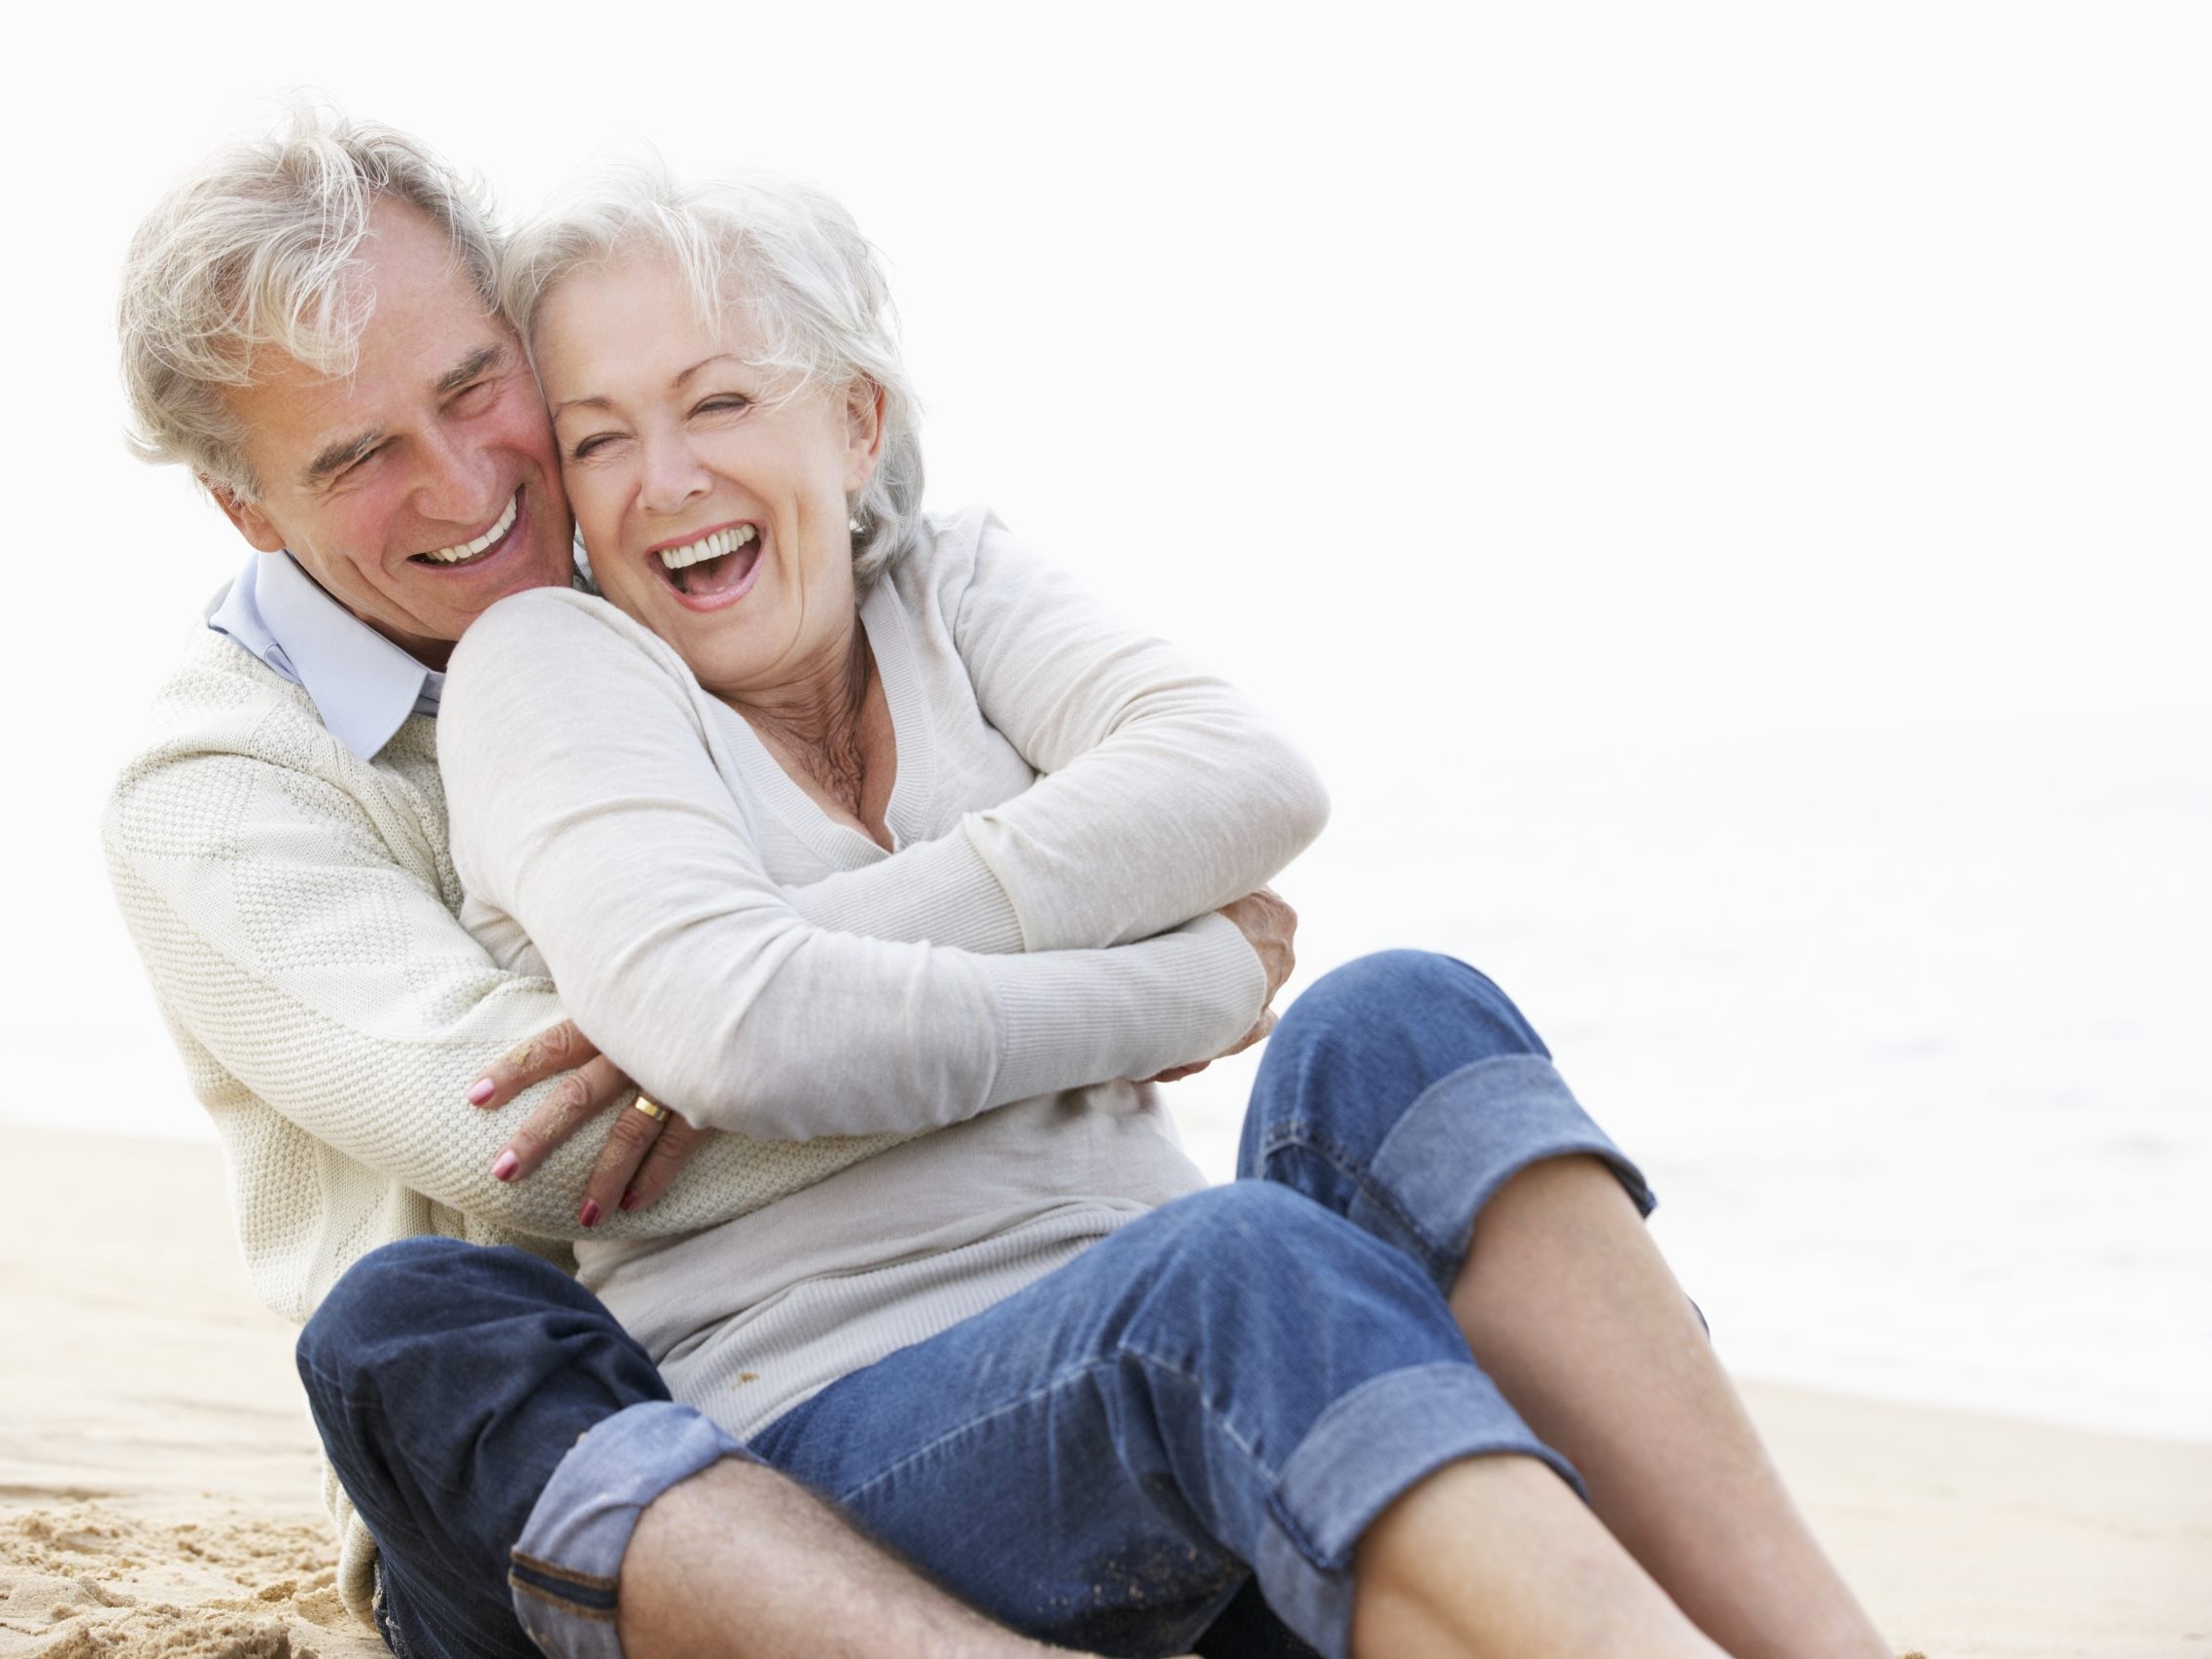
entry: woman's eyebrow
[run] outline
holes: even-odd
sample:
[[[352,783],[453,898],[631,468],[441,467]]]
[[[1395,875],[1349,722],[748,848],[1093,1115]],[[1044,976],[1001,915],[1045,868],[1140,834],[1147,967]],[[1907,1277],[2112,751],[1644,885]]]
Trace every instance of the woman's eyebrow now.
[[[672,378],[671,387],[679,389],[691,378],[702,370],[717,363],[737,363],[742,365],[743,360],[730,353],[717,353],[704,359],[679,372]]]
[[[700,361],[674,375],[669,383],[672,389],[681,389],[685,383],[704,369],[717,363],[735,363],[743,365],[743,360],[731,353],[717,353]],[[605,395],[592,395],[564,399],[553,405],[551,411],[555,417],[571,408],[611,408],[612,402]]]

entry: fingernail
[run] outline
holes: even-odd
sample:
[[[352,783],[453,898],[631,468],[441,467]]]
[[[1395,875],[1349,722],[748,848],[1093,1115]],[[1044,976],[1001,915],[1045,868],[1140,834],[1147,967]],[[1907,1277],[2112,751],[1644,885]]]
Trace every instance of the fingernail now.
[[[466,1097],[469,1104],[481,1105],[490,1099],[495,1090],[495,1083],[490,1077],[479,1079],[468,1090]]]
[[[495,1180],[505,1182],[511,1179],[519,1165],[519,1158],[509,1150],[501,1154],[492,1168],[492,1173]]]
[[[601,1207],[596,1200],[588,1199],[582,1205],[579,1215],[580,1224],[587,1228],[595,1227],[601,1216]]]
[[[624,1211],[628,1211],[635,1207],[638,1202],[638,1194],[632,1191],[625,1192],[619,1202],[619,1208]]]

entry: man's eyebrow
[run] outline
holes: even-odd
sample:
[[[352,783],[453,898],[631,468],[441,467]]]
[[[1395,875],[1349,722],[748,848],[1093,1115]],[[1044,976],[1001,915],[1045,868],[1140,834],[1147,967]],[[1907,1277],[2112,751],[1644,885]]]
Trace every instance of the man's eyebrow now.
[[[381,431],[372,431],[335,441],[317,454],[301,471],[302,483],[309,488],[321,487],[375,448],[385,435]],[[504,345],[496,343],[478,349],[437,380],[433,390],[437,397],[449,396],[507,362],[508,353]]]
[[[301,474],[302,483],[309,488],[320,487],[375,448],[386,435],[380,431],[372,430],[349,438],[333,441],[308,462]]]
[[[434,392],[441,397],[459,390],[503,363],[507,355],[506,348],[499,343],[482,347],[439,379]]]

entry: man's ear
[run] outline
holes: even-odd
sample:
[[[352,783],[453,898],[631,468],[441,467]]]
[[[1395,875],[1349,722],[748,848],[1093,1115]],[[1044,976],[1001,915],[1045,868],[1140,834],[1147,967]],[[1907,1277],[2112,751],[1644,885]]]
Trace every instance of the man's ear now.
[[[851,384],[847,396],[848,440],[848,470],[845,485],[847,494],[856,493],[868,483],[880,460],[883,436],[883,391],[873,381],[862,377]]]
[[[270,553],[282,551],[287,539],[259,507],[242,499],[234,489],[202,474],[200,481],[243,537],[258,550]]]

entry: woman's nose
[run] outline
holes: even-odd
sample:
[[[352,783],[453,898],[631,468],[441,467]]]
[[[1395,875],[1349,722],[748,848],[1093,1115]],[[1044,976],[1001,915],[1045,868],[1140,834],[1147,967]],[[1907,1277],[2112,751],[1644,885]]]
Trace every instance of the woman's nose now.
[[[640,487],[640,502],[647,512],[661,516],[673,515],[711,488],[711,478],[687,444],[678,437],[665,437],[643,440],[643,469]]]

